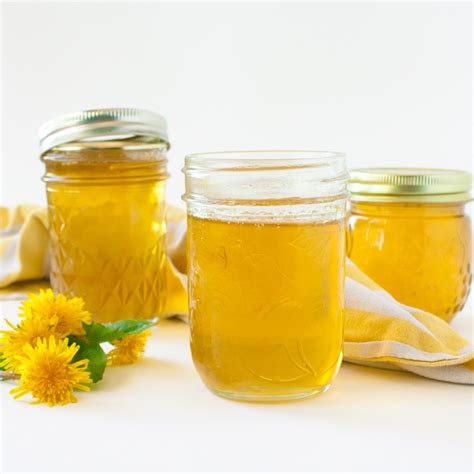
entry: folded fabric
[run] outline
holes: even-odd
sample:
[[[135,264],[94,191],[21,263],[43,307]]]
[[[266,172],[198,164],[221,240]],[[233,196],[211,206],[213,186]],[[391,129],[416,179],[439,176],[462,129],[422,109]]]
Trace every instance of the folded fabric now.
[[[401,304],[348,261],[346,274],[344,360],[360,364],[382,368],[408,371],[431,379],[466,384],[474,384],[474,348],[448,324],[432,314]],[[11,210],[0,207],[0,299],[14,292],[16,296],[46,285],[49,271],[47,246],[48,240],[46,211],[40,207],[23,205]],[[187,302],[185,268],[186,264],[186,224],[184,211],[169,206],[167,213],[167,240],[168,258],[166,266],[168,287],[164,312],[160,317],[185,316],[187,311]]]
[[[13,209],[0,208],[0,288],[7,286],[15,282],[34,279],[42,278],[49,273],[49,265],[47,249],[48,235],[46,230],[47,222],[46,211],[38,206],[30,205],[21,205]]]
[[[467,384],[474,384],[474,348],[446,322],[430,313],[401,304],[358,269],[352,262],[347,260],[345,288],[345,315],[344,360],[374,367],[405,370],[425,377],[443,381]]]

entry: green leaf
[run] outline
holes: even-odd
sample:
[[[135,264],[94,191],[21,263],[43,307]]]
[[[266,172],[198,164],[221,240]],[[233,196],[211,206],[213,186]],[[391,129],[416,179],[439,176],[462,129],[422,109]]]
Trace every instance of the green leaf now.
[[[98,342],[93,342],[91,343],[78,337],[69,337],[69,343],[76,343],[80,347],[72,361],[75,362],[85,359],[89,359],[88,370],[94,383],[95,383],[101,380],[107,364],[107,357],[104,351]]]
[[[94,343],[112,342],[113,340],[120,339],[128,335],[139,333],[149,328],[155,324],[155,321],[127,320],[123,320],[112,323],[104,324],[95,323],[87,324],[82,324],[86,333],[86,336],[90,343],[96,342]]]
[[[88,324],[82,323],[86,334],[82,336],[69,336],[69,343],[76,343],[80,348],[73,360],[75,362],[84,359],[89,359],[88,369],[91,375],[91,379],[95,383],[101,380],[107,364],[107,357],[100,344],[122,338],[128,335],[135,334],[147,329],[154,325],[156,321],[126,320],[106,324],[94,323]]]

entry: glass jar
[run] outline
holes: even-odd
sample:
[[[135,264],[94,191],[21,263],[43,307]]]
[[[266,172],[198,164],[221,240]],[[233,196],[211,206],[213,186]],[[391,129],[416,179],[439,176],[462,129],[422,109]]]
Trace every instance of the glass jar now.
[[[327,390],[342,361],[343,330],[344,228],[347,174],[344,155],[338,153],[305,151],[262,151],[195,154],[185,158],[186,193],[184,197],[188,211],[188,276],[191,347],[194,363],[203,381],[212,392],[227,398],[252,401],[280,400],[302,398]]]
[[[45,180],[48,200],[51,264],[51,285],[55,292],[83,298],[95,321],[108,322],[123,319],[147,319],[159,315],[164,305],[165,287],[165,207],[166,152],[169,147],[165,119],[155,113],[134,109],[100,109],[86,111],[59,117],[45,124],[40,131],[42,159],[46,166]]]
[[[352,171],[349,188],[352,194],[348,227],[348,257],[364,272],[402,304],[422,309],[449,321],[461,310],[468,296],[471,280],[472,245],[471,240],[471,222],[465,210],[466,204],[470,199],[471,175],[462,171],[427,169],[360,169]]]

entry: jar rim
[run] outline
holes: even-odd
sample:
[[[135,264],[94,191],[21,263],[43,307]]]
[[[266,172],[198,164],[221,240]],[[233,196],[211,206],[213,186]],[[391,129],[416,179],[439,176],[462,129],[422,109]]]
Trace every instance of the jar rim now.
[[[348,177],[344,153],[310,150],[237,150],[197,153],[186,156],[184,169],[186,194],[182,197],[187,202],[189,212],[194,213],[198,207],[211,209],[217,206],[239,209],[246,206],[250,209],[275,207],[281,210],[297,204],[312,205],[347,199],[346,186]]]
[[[266,149],[264,150],[238,150],[224,151],[204,152],[188,154],[185,158],[185,166],[183,170],[186,174],[195,170],[230,170],[235,171],[238,169],[244,170],[269,169],[315,167],[341,165],[341,170],[346,175],[345,166],[345,154],[339,152],[318,150],[278,149],[276,150]]]

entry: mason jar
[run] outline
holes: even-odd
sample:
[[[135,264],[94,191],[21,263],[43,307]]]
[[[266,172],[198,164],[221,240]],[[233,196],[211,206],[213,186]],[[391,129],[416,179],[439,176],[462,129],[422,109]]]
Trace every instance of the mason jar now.
[[[350,216],[348,222],[348,257],[364,272],[401,303],[432,313],[449,322],[463,307],[469,292],[472,276],[472,243],[470,219],[466,212],[466,205],[470,200],[472,180],[470,173],[456,170],[403,168],[365,168],[351,171],[350,189],[351,193]]]
[[[165,119],[158,114],[138,109],[120,108],[89,110],[59,117],[48,122],[40,129],[41,157],[46,166],[45,180],[48,199],[52,287],[55,292],[83,298],[86,308],[92,313],[94,321],[107,322],[123,319],[147,319],[159,315],[164,305],[165,289],[165,207],[166,153],[169,146]]]
[[[347,173],[344,154],[318,151],[250,151],[195,154],[186,157],[185,168],[188,223],[188,276],[191,347],[194,364],[203,381],[213,393],[227,398],[252,401],[266,401],[302,398],[327,390],[341,363],[343,338],[344,235]]]

